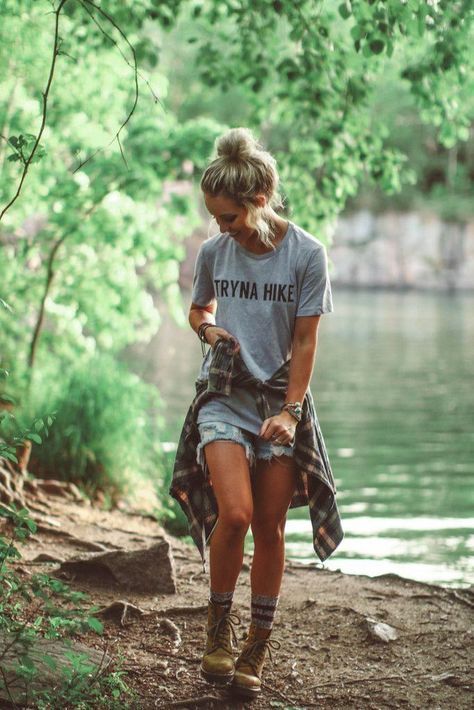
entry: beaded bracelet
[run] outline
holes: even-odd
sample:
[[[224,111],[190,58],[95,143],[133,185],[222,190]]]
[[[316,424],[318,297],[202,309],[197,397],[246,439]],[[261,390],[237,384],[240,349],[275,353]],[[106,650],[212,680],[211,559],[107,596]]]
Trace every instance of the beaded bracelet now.
[[[205,331],[210,327],[215,327],[215,324],[214,324],[207,322],[203,322],[199,327],[197,331],[198,336],[201,341],[205,343],[207,343],[208,342],[205,335]]]
[[[206,330],[210,327],[217,327],[213,324],[208,322],[203,322],[199,327],[197,331],[198,336],[201,342],[201,347],[203,358],[205,355],[205,346],[208,342],[205,334]]]

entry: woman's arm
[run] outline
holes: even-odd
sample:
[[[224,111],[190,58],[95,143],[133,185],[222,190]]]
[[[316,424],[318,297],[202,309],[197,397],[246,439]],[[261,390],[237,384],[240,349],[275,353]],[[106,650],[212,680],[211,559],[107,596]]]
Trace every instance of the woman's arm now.
[[[207,306],[200,306],[194,303],[191,304],[188,319],[191,326],[196,333],[202,323],[211,323],[214,327],[206,329],[205,337],[212,349],[219,338],[231,340],[236,344],[236,353],[240,349],[235,337],[222,328],[215,326],[215,314],[217,307],[217,303],[215,299]]]
[[[310,382],[313,370],[317,346],[317,334],[320,318],[320,316],[306,316],[296,318],[294,334],[292,344],[292,353],[289,374],[289,382],[287,391],[286,402],[303,401]]]
[[[289,374],[289,380],[285,402],[303,401],[310,382],[313,370],[317,345],[317,332],[319,324],[320,316],[305,316],[296,318],[294,334],[292,344],[292,353]],[[266,440],[277,439],[282,443],[289,443],[293,438],[297,421],[289,412],[283,411],[279,414],[265,420],[260,431],[260,436]]]

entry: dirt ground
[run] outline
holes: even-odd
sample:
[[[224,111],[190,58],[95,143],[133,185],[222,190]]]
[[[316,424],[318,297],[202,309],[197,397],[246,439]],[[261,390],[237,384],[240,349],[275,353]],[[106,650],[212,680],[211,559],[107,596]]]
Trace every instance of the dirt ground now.
[[[446,589],[389,575],[372,578],[329,571],[317,563],[310,567],[287,563],[273,635],[281,644],[280,651],[273,651],[273,663],[267,659],[263,679],[263,690],[259,698],[247,702],[232,697],[227,689],[207,684],[199,675],[199,664],[204,645],[208,586],[196,548],[168,536],[172,545],[178,593],[152,596],[114,588],[98,580],[71,580],[71,587],[89,593],[92,603],[105,606],[116,600],[126,600],[143,610],[143,615],[131,616],[123,627],[119,621],[107,620],[102,638],[91,632],[80,640],[123,661],[127,683],[139,694],[137,709],[194,708],[243,708],[262,709],[377,710],[397,709],[436,710],[471,710],[474,706],[474,678],[472,674],[474,589]],[[40,571],[52,573],[59,564],[32,561],[41,552],[64,560],[99,543],[108,548],[137,549],[152,545],[164,531],[149,517],[118,511],[108,512],[58,497],[50,497],[50,509],[36,534],[22,548],[23,559],[16,566],[26,574]],[[236,629],[240,644],[250,620],[250,558],[246,557],[236,591],[233,610],[240,615],[243,624]],[[396,630],[399,638],[386,642],[374,640],[368,629],[367,618],[388,624]]]

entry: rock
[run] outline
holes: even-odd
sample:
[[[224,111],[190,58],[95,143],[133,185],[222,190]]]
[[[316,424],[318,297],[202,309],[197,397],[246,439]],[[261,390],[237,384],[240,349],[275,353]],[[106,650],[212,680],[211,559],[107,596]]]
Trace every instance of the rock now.
[[[78,488],[74,483],[50,479],[40,479],[38,478],[33,480],[33,484],[34,488],[39,489],[45,493],[50,495],[69,498],[74,500],[79,503],[83,501],[84,497]]]
[[[38,554],[32,561],[32,562],[37,563],[43,562],[58,563],[62,563],[63,559],[45,552]]]
[[[3,681],[0,687],[0,698],[7,700],[13,699],[14,703],[25,705],[31,701],[33,691],[57,687],[62,679],[66,680],[77,663],[68,658],[67,653],[85,654],[85,659],[80,662],[82,669],[86,664],[90,671],[90,675],[97,673],[100,667],[101,672],[106,669],[112,663],[112,659],[104,653],[88,647],[83,644],[69,640],[66,642],[56,639],[33,638],[32,640],[22,640],[15,634],[0,631],[0,657],[2,661],[2,667]],[[17,669],[20,659],[25,656],[30,659],[37,671],[31,679],[17,673]],[[68,675],[63,674],[64,669],[68,671]]]
[[[398,639],[398,632],[390,625],[369,617],[366,617],[366,621],[369,634],[372,639],[376,641],[382,641],[386,643]]]
[[[99,585],[111,583],[129,591],[137,591],[147,593],[176,593],[175,567],[169,542],[165,538],[160,542],[144,549],[124,551],[115,551],[100,553],[91,553],[74,557],[62,563],[56,575],[71,577],[85,577],[92,580]]]
[[[176,647],[181,645],[182,641],[179,629],[177,625],[169,619],[165,618],[160,621],[159,626],[163,631],[166,635],[170,636],[173,640],[173,642]]]
[[[387,212],[375,215],[364,209],[350,214],[340,216],[337,223],[331,248],[331,258],[335,266],[332,281],[335,285],[377,287],[431,289],[442,291],[474,290],[474,220],[470,219],[465,224],[442,221],[438,216],[414,212]]]
[[[0,457],[0,501],[8,506],[14,504],[19,508],[26,507],[26,503],[23,490],[25,481],[25,474],[15,464],[4,458]]]
[[[106,607],[100,609],[97,613],[97,615],[107,618],[112,618],[120,623],[121,626],[124,626],[131,622],[127,621],[127,619],[132,616],[141,617],[145,612],[138,607],[128,602],[121,600],[116,600]]]

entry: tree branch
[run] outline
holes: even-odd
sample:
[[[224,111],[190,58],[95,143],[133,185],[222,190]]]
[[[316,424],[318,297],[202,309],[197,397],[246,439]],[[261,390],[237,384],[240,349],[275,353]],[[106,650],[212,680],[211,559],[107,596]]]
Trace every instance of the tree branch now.
[[[133,105],[129,113],[113,138],[105,147],[109,147],[116,139],[127,170],[128,166],[125,158],[120,140],[120,133],[130,120],[137,106],[139,93],[138,84],[138,68],[135,50],[127,37],[112,17],[99,6],[90,0],[79,0],[84,10],[89,14],[104,36],[112,42],[119,50],[125,60],[129,63],[115,40],[105,31],[87,6],[90,5],[116,29],[129,47],[132,52],[135,90],[135,95]],[[76,167],[73,171],[74,174],[80,169],[100,152],[105,148],[98,149]]]
[[[55,273],[53,269],[54,260],[60,247],[69,235],[69,232],[60,237],[54,244],[48,257],[47,268],[46,281],[32,338],[28,358],[28,369],[30,379],[31,377],[31,372],[34,365],[35,357],[42,326],[44,321],[45,307],[46,300],[48,296]],[[92,205],[84,214],[83,221],[89,217],[100,204],[103,198],[103,197]]]
[[[60,41],[59,36],[59,15],[67,0],[61,0],[58,8],[54,11],[55,17],[55,25],[54,38],[53,55],[48,79],[45,90],[42,94],[43,100],[42,120],[39,132],[29,156],[25,161],[23,171],[16,193],[10,201],[4,208],[0,214],[0,221],[8,210],[18,198],[20,193],[31,163],[37,149],[45,127],[46,121],[48,97],[54,74]]]

